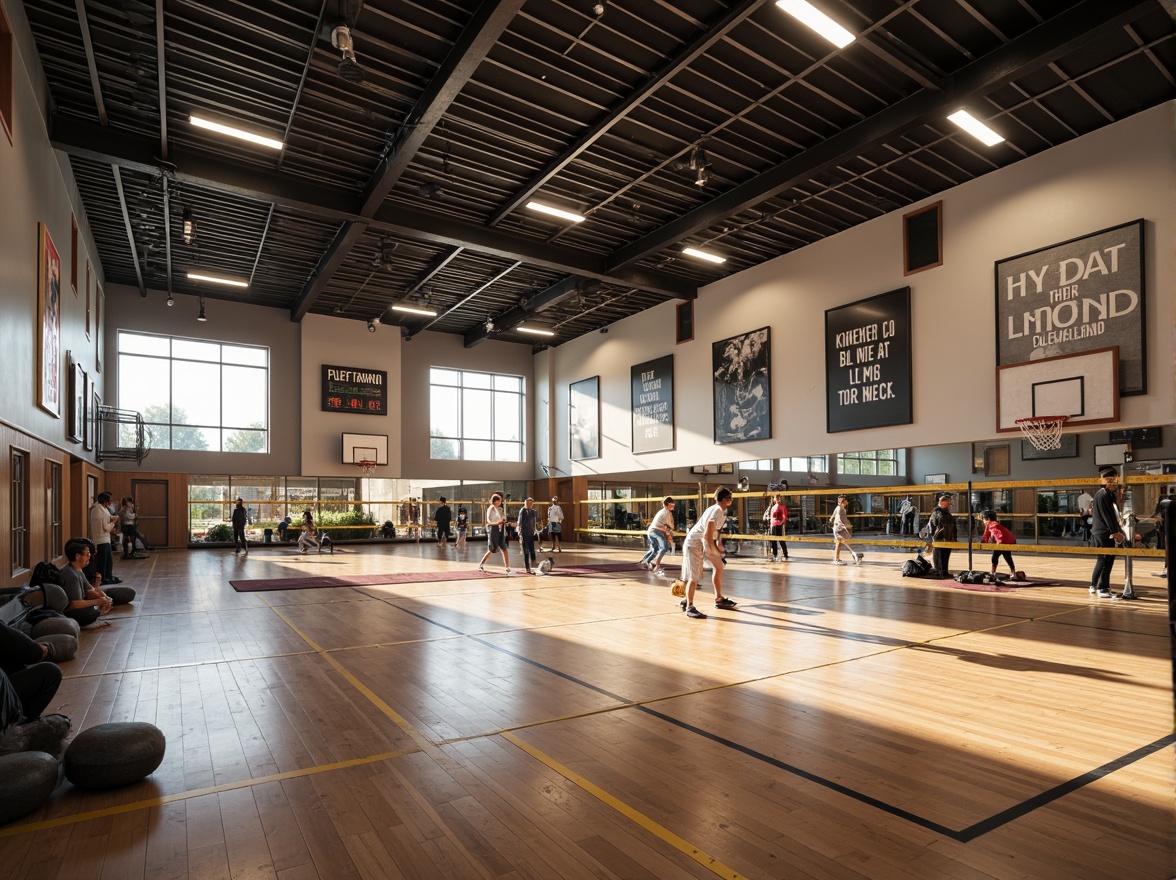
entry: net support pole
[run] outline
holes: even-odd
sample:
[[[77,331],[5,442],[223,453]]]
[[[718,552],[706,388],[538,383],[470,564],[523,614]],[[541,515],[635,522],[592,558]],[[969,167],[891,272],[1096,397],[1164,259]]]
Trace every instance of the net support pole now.
[[[969,557],[968,566],[969,571],[974,570],[973,559],[973,534],[974,516],[972,510],[972,502],[973,482],[969,479],[968,484],[966,502],[967,507],[968,529],[968,553]]]

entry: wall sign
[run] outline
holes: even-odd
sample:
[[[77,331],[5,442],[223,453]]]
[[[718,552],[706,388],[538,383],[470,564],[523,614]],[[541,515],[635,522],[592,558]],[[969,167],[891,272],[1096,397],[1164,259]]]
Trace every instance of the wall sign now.
[[[825,311],[826,353],[827,429],[828,433],[912,423],[911,288],[906,287]]]
[[[673,355],[663,357],[631,367],[632,449],[634,453],[642,453],[673,450],[675,446],[673,400]]]
[[[995,263],[997,343],[997,366],[1119,346],[1119,396],[1146,394],[1145,297],[1143,274],[1143,223],[1141,219]]]
[[[758,330],[712,343],[714,442],[718,444],[766,439],[771,439],[770,329],[765,327]]]
[[[600,405],[599,376],[569,384],[569,456],[572,461],[600,458]]]
[[[386,371],[362,369],[333,365],[323,365],[321,383],[321,411],[387,415],[387,395],[388,375]]]

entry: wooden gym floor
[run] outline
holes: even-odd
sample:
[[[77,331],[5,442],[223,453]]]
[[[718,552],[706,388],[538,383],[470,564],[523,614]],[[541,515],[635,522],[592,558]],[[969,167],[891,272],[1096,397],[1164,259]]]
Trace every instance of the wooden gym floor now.
[[[769,568],[758,556],[732,563],[725,591],[740,602],[735,611],[714,611],[707,585],[698,596],[708,621],[686,620],[664,581],[640,570],[582,576],[517,577],[364,587],[237,594],[229,579],[471,569],[484,546],[459,553],[424,544],[356,547],[324,556],[258,547],[244,560],[227,551],[170,551],[116,567],[140,597],[108,626],[85,632],[52,711],[66,712],[78,730],[110,720],[144,720],[163,728],[169,743],[164,763],[150,779],[127,789],[86,794],[63,784],[45,808],[0,830],[0,873],[6,878],[283,878],[975,878],[1161,878],[1171,873],[1173,792],[1171,656],[1164,589],[1151,560],[1135,565],[1139,602],[1093,601],[1084,586],[1090,559],[1023,557],[1018,565],[1074,584],[1001,593],[973,592],[898,576],[902,554],[873,552],[862,566],[833,567],[828,549],[794,546],[792,563]],[[636,560],[636,550],[582,545],[555,556],[559,563]]]

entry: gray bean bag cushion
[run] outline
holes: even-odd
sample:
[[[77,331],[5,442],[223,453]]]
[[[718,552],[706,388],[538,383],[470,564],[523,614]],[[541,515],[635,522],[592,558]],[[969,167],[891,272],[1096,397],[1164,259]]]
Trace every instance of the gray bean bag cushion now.
[[[110,597],[114,605],[123,605],[131,603],[134,599],[136,595],[134,588],[123,586],[103,586],[101,589]]]
[[[59,764],[51,755],[40,752],[21,752],[0,757],[0,824],[8,823],[37,809],[48,799],[58,782]]]
[[[75,619],[62,617],[64,618],[52,618],[41,621],[33,626],[31,635],[35,639],[45,636],[54,635],[70,635],[77,639],[80,633],[80,627]]]
[[[63,588],[55,584],[45,584],[25,591],[21,596],[22,602],[28,607],[38,607],[44,604],[57,611],[63,611],[69,606],[69,599]],[[48,603],[43,602],[47,595]]]
[[[156,770],[163,760],[166,744],[164,733],[153,725],[145,722],[114,722],[95,726],[79,733],[66,750],[64,764],[66,778],[78,788],[105,789],[129,785],[139,781]]]
[[[52,634],[39,637],[35,641],[48,647],[48,651],[45,659],[55,663],[59,663],[71,660],[76,656],[78,649],[78,639],[72,635],[64,634]]]

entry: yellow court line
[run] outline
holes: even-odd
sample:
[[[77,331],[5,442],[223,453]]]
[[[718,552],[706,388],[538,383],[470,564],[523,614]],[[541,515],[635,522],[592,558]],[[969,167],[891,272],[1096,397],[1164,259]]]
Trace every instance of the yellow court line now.
[[[5,838],[151,808],[195,798],[291,779],[302,778],[311,775],[375,763],[417,753],[416,748],[388,752],[365,758],[352,759],[255,778],[138,801],[125,804],[17,826],[0,829],[0,838]]]
[[[743,876],[658,823],[597,786],[585,778],[548,755],[510,733],[502,733],[502,737],[636,824],[725,880],[742,880]]]
[[[261,601],[328,663],[334,668],[357,690],[416,743],[421,750],[432,751],[436,748],[434,744],[413,728],[406,719],[393,709],[340,663],[326,650],[304,633],[276,607],[272,605],[262,597]]]

